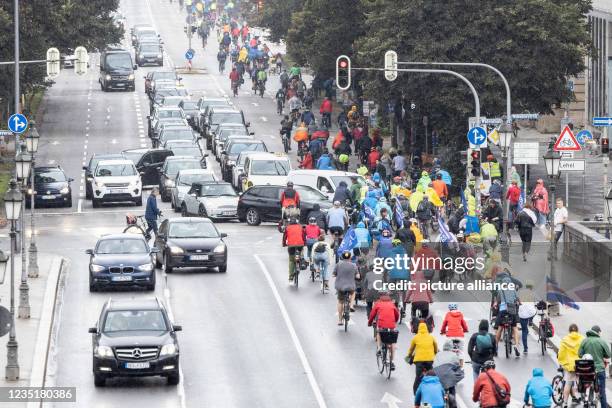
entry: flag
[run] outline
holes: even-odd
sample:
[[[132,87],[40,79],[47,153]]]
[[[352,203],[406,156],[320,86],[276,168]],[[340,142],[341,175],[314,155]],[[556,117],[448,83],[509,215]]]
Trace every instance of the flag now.
[[[364,215],[369,219],[367,220],[372,221],[375,219],[375,215],[373,211],[368,205],[364,205]]]
[[[357,246],[358,242],[355,232],[351,225],[346,232],[340,245],[339,246],[337,251],[338,255],[347,250],[351,250]]]
[[[438,216],[439,234],[440,238],[440,242],[444,243],[448,243],[457,242],[457,240],[455,236],[450,232],[446,224],[442,218]]]
[[[401,228],[403,227],[403,212],[401,204],[397,203],[395,206],[395,211],[394,209],[395,216],[395,220],[398,227]]]
[[[467,213],[468,209],[468,207],[465,195],[463,190],[460,190],[461,199],[462,205],[466,213]]]
[[[521,193],[520,194],[518,203],[517,212],[523,211],[521,210],[523,209],[525,202],[525,193],[523,189],[521,189]]]
[[[575,303],[574,299],[573,299],[554,281],[547,276],[546,279],[546,300],[550,302],[557,302],[575,309],[578,310],[580,309],[579,305]]]

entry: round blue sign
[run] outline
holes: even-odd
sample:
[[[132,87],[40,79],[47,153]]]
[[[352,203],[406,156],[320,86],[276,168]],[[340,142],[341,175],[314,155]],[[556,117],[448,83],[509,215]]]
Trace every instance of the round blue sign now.
[[[487,138],[487,134],[485,129],[481,127],[474,127],[469,130],[467,134],[468,141],[473,145],[480,145],[485,142]]]
[[[583,130],[576,134],[576,139],[581,146],[585,145],[586,141],[586,139],[593,139],[593,136],[591,132],[587,130]]]
[[[8,122],[8,126],[10,131],[17,134],[20,134],[26,131],[28,127],[28,122],[27,118],[23,115],[18,113],[10,116]]]
[[[188,49],[185,54],[185,58],[188,60],[192,60],[194,58],[195,52],[193,49]]]

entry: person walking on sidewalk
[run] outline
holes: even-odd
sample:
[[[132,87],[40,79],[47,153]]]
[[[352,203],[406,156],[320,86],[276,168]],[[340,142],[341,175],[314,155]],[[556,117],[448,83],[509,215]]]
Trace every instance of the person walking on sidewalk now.
[[[534,208],[538,211],[538,219],[537,225],[540,226],[546,224],[547,216],[549,213],[548,192],[546,188],[544,187],[544,183],[542,179],[538,179],[536,186],[534,189],[531,197]]]
[[[530,250],[533,232],[533,228],[537,221],[537,217],[533,210],[530,203],[526,203],[522,211],[517,215],[516,223],[519,229],[519,233],[522,243],[522,251],[523,259],[526,263],[527,259],[526,257]]]
[[[561,341],[558,352],[557,357],[559,365],[564,368],[564,378],[566,381],[563,391],[563,408],[567,408],[570,391],[577,379],[575,372],[575,362],[579,357],[579,348],[585,337],[579,333],[578,325],[572,323],[569,327],[569,333]]]
[[[556,198],[556,208],[554,212],[553,220],[554,224],[554,234],[555,232],[554,241],[554,259],[557,260],[557,245],[564,231],[566,224],[568,220],[568,211],[563,202],[562,198]]]
[[[153,188],[147,200],[146,208],[145,213],[145,219],[147,223],[147,229],[145,235],[148,236],[152,230],[153,234],[154,232],[156,239],[158,234],[157,221],[158,216],[162,216],[162,211],[158,209],[157,202],[157,197],[160,195],[158,186]]]
[[[581,342],[578,353],[581,358],[586,354],[590,354],[593,358],[599,387],[600,407],[607,407],[606,388],[606,367],[609,363],[611,355],[608,343],[601,338],[601,330],[599,326],[596,325],[586,332],[586,338]]]
[[[510,226],[514,222],[518,208],[518,204],[521,195],[521,191],[517,184],[517,182],[513,180],[510,187],[508,189],[506,194],[506,198],[509,204],[509,212],[507,215],[508,225]]]

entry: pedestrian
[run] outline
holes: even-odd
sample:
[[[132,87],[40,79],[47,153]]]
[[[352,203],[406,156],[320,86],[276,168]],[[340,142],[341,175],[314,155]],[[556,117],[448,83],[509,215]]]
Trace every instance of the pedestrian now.
[[[147,225],[146,236],[149,236],[150,232],[153,231],[156,238],[158,233],[157,222],[157,217],[161,216],[162,212],[157,205],[157,197],[160,195],[158,186],[153,188],[147,200],[146,208],[145,213],[145,218]]]
[[[554,259],[557,259],[557,245],[564,231],[566,225],[568,221],[568,210],[564,205],[563,198],[556,198],[556,208],[553,216],[554,226],[554,230],[555,234],[554,239],[555,243],[554,248]]]
[[[586,338],[581,342],[578,353],[580,358],[587,354],[591,355],[594,361],[597,379],[599,387],[600,407],[607,407],[606,386],[606,367],[610,360],[611,356],[610,351],[610,347],[606,341],[601,338],[601,328],[597,325],[596,325],[586,332]]]
[[[480,408],[495,408],[506,407],[510,402],[510,394],[511,390],[510,385],[506,377],[499,372],[495,370],[495,363],[492,359],[484,363],[482,367],[482,371],[479,375],[474,384],[473,393],[472,398],[473,402],[480,402]]]
[[[406,170],[406,160],[401,150],[398,150],[397,154],[393,159],[393,176],[398,176],[402,173],[401,172]]]
[[[542,179],[538,179],[536,186],[533,191],[531,197],[533,206],[537,210],[538,214],[537,223],[540,226],[546,224],[547,216],[549,213],[548,194],[547,190],[544,186],[544,183]]]
[[[415,379],[413,385],[413,392],[416,394],[422,379],[425,373],[433,368],[433,361],[438,350],[437,343],[434,337],[429,331],[425,322],[419,322],[417,333],[413,338],[410,345],[406,359],[409,364],[415,363]]]
[[[563,374],[566,381],[563,391],[563,399],[564,403],[563,408],[568,408],[568,401],[571,389],[577,379],[575,371],[575,362],[579,357],[579,348],[585,337],[579,333],[578,325],[572,323],[569,327],[569,332],[566,336],[562,338],[557,355],[558,362],[561,367],[563,367],[564,372]]]
[[[550,381],[544,378],[542,368],[534,368],[532,371],[532,377],[527,384],[525,389],[524,400],[525,405],[528,405],[530,400],[533,402],[533,408],[550,408],[552,404],[553,389]]]
[[[518,205],[520,198],[521,194],[521,190],[518,186],[516,181],[514,179],[508,189],[506,194],[506,198],[509,204],[509,211],[507,219],[508,219],[508,225],[512,225],[514,221],[516,214],[518,210]]]
[[[526,257],[529,252],[531,248],[531,244],[533,231],[533,227],[535,226],[537,221],[537,217],[533,211],[530,203],[526,203],[524,207],[521,212],[517,215],[516,223],[519,229],[519,233],[522,243],[522,251],[523,259],[526,263]]]
[[[482,365],[487,361],[492,360],[497,353],[497,346],[495,336],[491,333],[489,333],[489,324],[488,320],[484,319],[479,322],[478,331],[477,333],[472,334],[468,343],[467,351],[470,357],[473,371],[474,382],[478,378]]]
[[[523,347],[523,354],[528,354],[528,342],[529,328],[533,319],[537,312],[535,302],[536,304],[536,296],[534,290],[534,284],[532,280],[527,280],[524,287],[519,292],[520,305],[518,311],[520,327],[521,327],[521,335]],[[546,302],[541,302],[545,305],[546,305]]]
[[[495,178],[497,179],[494,179],[489,189],[489,194],[490,200],[494,200],[495,201],[500,205],[501,205],[501,200],[503,193],[503,188],[499,179]]]

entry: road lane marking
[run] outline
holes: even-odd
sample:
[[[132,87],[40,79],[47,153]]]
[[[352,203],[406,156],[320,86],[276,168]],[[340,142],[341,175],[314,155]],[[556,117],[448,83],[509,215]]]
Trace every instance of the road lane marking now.
[[[167,275],[164,269],[163,273],[164,281],[164,289],[163,291],[167,310],[170,320],[173,324],[175,323],[174,316],[171,304],[171,296],[170,291],[167,285]],[[185,393],[184,383],[185,379],[182,368],[182,365],[179,364],[179,375],[181,379],[177,387],[177,391],[182,408],[186,408]]]
[[[253,255],[260,267],[271,289],[286,325],[299,357],[311,387],[315,395],[319,408],[326,408],[327,406],[317,382],[315,378],[311,367],[294,327],[290,317],[277,289],[267,268],[257,254]]]
[[[262,116],[262,117],[259,118],[264,122],[267,122],[268,121],[267,117]]]
[[[77,212],[78,213],[82,213],[82,201],[81,197],[78,201]]]

